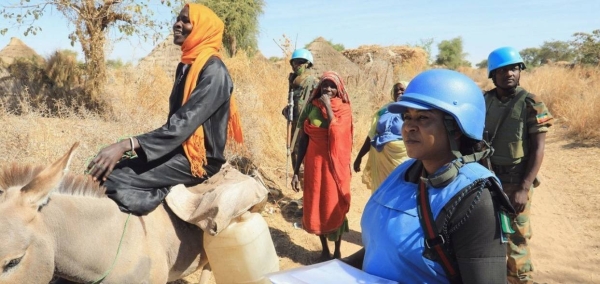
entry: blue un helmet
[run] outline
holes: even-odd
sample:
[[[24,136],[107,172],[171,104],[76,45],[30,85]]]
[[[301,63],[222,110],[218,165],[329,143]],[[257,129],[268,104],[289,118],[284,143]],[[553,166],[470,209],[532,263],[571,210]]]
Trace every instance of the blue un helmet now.
[[[290,61],[290,65],[293,59],[303,59],[307,60],[309,64],[308,66],[309,68],[313,66],[313,57],[310,51],[307,49],[301,48],[303,49],[296,49],[293,53]]]
[[[481,90],[475,82],[465,75],[458,72],[444,69],[433,69],[421,73],[411,80],[403,95],[398,102],[391,104],[388,108],[389,111],[395,113],[404,113],[407,108],[412,108],[422,110],[436,109],[440,110],[454,118],[463,134],[472,139],[479,141],[483,139],[483,135],[485,120],[485,104],[483,95]]]
[[[488,57],[488,78],[492,78],[492,71],[499,68],[513,64],[519,63],[522,70],[526,69],[524,62],[519,52],[515,48],[511,47],[501,47],[491,52]]]

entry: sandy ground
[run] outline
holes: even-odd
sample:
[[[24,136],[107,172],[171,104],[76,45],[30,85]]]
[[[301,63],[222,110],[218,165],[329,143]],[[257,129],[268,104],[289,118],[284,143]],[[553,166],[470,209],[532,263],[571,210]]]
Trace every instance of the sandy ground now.
[[[532,207],[532,218],[533,234],[531,245],[535,271],[535,281],[543,283],[600,283],[600,226],[598,222],[600,218],[600,148],[565,141],[560,139],[560,129],[549,134],[541,174],[543,183],[534,193]]]
[[[534,190],[532,216],[533,235],[531,246],[535,271],[535,281],[539,283],[600,283],[600,226],[598,222],[600,218],[600,175],[600,147],[573,143],[561,139],[561,129],[557,126],[548,135],[544,161],[541,172],[542,185]],[[302,230],[294,227],[294,222],[300,222],[300,218],[293,215],[293,205],[281,208],[271,202],[263,214],[269,224],[282,270],[315,263],[320,253],[320,243],[317,236],[311,235]],[[352,188],[352,207],[348,215],[351,231],[343,236],[342,249],[342,256],[347,256],[360,249],[361,242],[360,223],[361,215],[370,193],[361,182],[361,173],[353,175]],[[286,196],[278,204],[283,204],[290,198],[300,198],[302,193],[294,193],[289,188],[283,191]],[[185,279],[191,283],[197,282],[197,275],[193,275]],[[333,242],[329,246],[333,251]]]

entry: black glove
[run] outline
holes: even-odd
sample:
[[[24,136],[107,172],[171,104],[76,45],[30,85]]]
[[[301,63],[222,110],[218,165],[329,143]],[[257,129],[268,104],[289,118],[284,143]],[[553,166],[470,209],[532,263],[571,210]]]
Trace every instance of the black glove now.
[[[287,121],[288,118],[289,108],[290,107],[286,105],[282,110],[282,114]]]
[[[295,80],[297,76],[296,74],[292,72],[292,73],[289,74],[288,78],[290,89],[293,84],[294,79]]]

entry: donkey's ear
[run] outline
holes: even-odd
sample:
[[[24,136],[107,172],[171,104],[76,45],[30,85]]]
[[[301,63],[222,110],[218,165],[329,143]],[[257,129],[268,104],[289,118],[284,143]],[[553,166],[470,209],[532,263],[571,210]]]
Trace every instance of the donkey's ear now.
[[[79,144],[77,141],[66,154],[58,160],[43,170],[30,182],[21,189],[21,198],[24,206],[30,206],[35,208],[39,208],[48,202],[49,196],[54,189],[58,186],[67,170],[75,149]]]

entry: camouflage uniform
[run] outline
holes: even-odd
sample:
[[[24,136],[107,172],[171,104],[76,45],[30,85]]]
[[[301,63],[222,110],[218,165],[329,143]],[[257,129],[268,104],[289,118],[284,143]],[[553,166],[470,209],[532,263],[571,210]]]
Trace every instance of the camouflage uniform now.
[[[530,153],[530,145],[529,136],[533,134],[547,132],[554,119],[543,102],[520,87],[516,88],[515,95],[506,102],[499,101],[495,89],[485,93],[486,107],[486,131],[490,132],[492,146],[495,151],[491,158],[491,162],[495,173],[501,181],[505,192],[510,196],[519,188],[525,174],[528,158],[535,153]],[[533,266],[528,243],[532,235],[529,217],[533,191],[533,187],[528,194],[529,199],[523,212],[510,217],[514,234],[508,235],[507,258],[508,280],[512,283],[532,283]],[[533,186],[537,187],[539,183],[537,177]]]
[[[306,101],[310,96],[314,88],[316,88],[318,84],[318,80],[313,76],[309,70],[306,70],[302,75],[298,76],[294,79],[292,83],[293,99],[294,102],[292,128],[291,131],[293,139],[292,151],[291,155],[292,159],[292,165],[296,164],[298,149],[297,129],[297,125],[300,114],[304,108]]]

